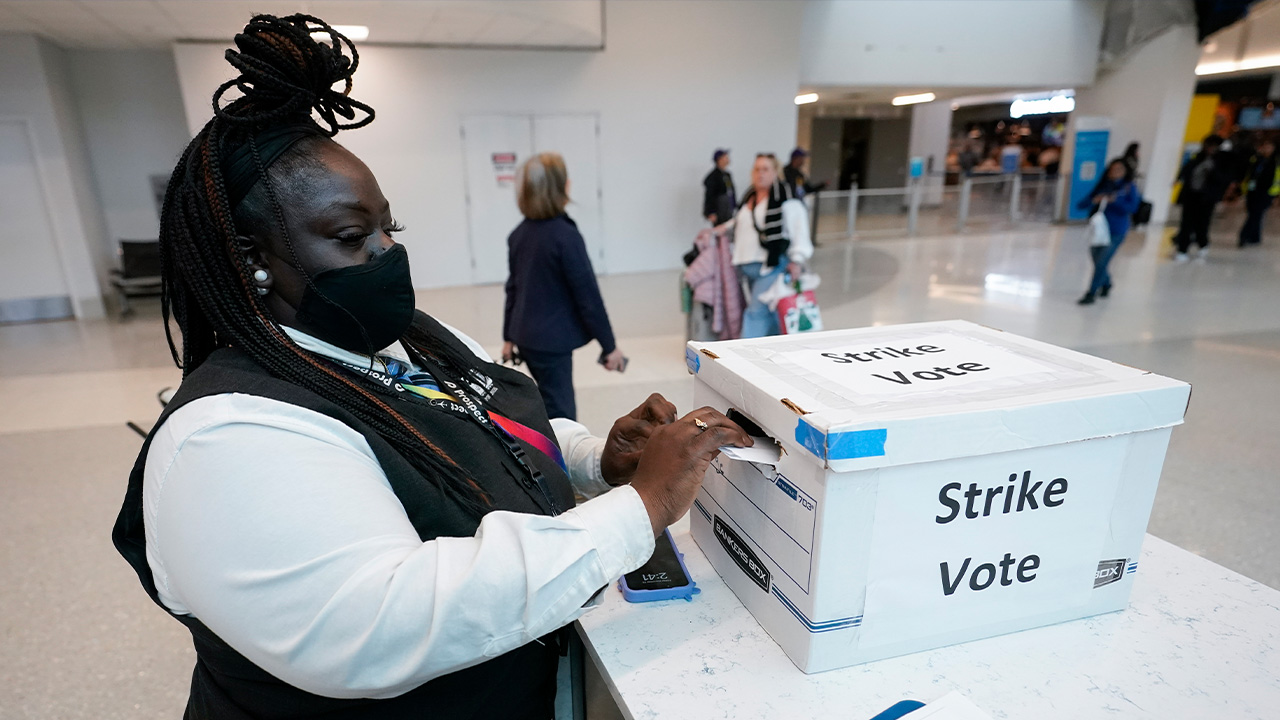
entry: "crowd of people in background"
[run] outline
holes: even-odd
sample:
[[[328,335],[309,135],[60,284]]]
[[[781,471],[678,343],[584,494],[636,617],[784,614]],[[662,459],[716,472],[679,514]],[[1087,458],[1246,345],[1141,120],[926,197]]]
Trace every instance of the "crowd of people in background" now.
[[[826,188],[826,182],[812,183],[804,170],[809,153],[796,147],[783,167],[773,153],[759,153],[752,162],[751,185],[739,196],[730,170],[730,150],[721,147],[712,153],[713,166],[703,180],[702,218],[708,223],[684,258],[685,305],[689,339],[719,340],[777,335],[782,331],[774,306],[764,300],[779,284],[796,285],[813,253],[808,212],[802,198]],[[518,171],[517,200],[525,219],[509,236],[509,276],[506,286],[503,360],[526,364],[537,381],[550,417],[576,418],[572,376],[572,352],[594,340],[600,344],[599,362],[607,370],[623,372],[627,361],[616,343],[584,241],[567,211],[570,184],[562,157],[550,152],[532,156]],[[1208,252],[1210,223],[1217,203],[1241,196],[1247,216],[1239,234],[1239,247],[1260,244],[1263,217],[1280,195],[1280,175],[1271,138],[1238,139],[1236,148],[1217,135],[1210,135],[1179,172],[1181,220],[1174,238],[1174,261],[1188,261],[1193,243],[1201,260]],[[1090,247],[1093,269],[1087,291],[1078,303],[1086,306],[1112,293],[1111,262],[1122,245],[1143,200],[1139,186],[1139,145],[1135,141],[1108,165],[1103,177],[1079,206],[1104,216],[1110,241]],[[1024,125],[1009,124],[990,137],[965,135],[953,143],[947,164],[965,174],[1002,171],[1002,155],[1011,148],[1019,151],[1019,169],[1035,168],[1056,177],[1061,157],[1062,122],[1050,119],[1030,141]]]
[[[1065,119],[1055,117],[1034,125],[1026,119],[1019,123],[999,121],[993,125],[974,123],[951,141],[946,160],[946,172],[962,176],[1006,173],[1005,156],[1009,153],[1016,154],[1017,167],[1022,172],[1043,172],[1046,177],[1055,177],[1059,174],[1062,146],[1065,136]]]

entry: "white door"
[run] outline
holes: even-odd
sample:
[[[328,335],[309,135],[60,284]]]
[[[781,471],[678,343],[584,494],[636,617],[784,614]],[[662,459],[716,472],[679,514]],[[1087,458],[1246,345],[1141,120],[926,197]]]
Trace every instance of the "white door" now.
[[[576,222],[585,242],[596,273],[604,272],[602,205],[598,151],[599,135],[599,120],[596,114],[567,114],[563,115],[538,115],[533,118],[533,147],[535,152],[557,152],[563,156],[570,181],[571,205],[565,210]]]
[[[59,258],[36,164],[25,124],[20,121],[0,121],[0,217],[3,221],[0,225],[0,319],[19,320],[71,316],[71,307],[68,289]],[[57,312],[48,312],[52,308],[64,308]]]
[[[508,273],[507,237],[523,219],[516,204],[514,179],[516,167],[527,159],[531,151],[531,118],[527,115],[487,115],[464,117],[462,123],[468,220],[472,263],[471,281],[475,284],[497,283],[506,281]]]

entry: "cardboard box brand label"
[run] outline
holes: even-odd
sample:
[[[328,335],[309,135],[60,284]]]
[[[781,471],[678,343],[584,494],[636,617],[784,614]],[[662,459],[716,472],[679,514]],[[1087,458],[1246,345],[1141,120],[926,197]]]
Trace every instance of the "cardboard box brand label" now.
[[[1097,567],[1093,587],[1098,588],[1118,581],[1124,576],[1127,558],[1108,560],[1100,562]]]
[[[717,539],[729,555],[750,579],[763,590],[768,593],[771,583],[771,575],[762,562],[741,538],[717,515],[713,517],[713,531]]]

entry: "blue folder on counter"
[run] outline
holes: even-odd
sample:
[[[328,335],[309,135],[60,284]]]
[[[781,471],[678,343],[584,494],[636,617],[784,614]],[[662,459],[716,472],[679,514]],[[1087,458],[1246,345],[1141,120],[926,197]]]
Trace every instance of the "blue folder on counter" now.
[[[925,706],[923,702],[911,700],[905,700],[897,703],[869,720],[896,720],[910,713],[915,710]]]

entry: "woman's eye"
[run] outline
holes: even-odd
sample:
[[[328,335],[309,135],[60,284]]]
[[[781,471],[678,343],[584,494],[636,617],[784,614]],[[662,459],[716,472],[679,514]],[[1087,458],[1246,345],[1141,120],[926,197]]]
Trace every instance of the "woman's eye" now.
[[[405,226],[398,222],[393,220],[390,226],[383,229],[388,235],[392,235],[396,233],[402,232],[405,230]]]
[[[345,244],[359,244],[364,242],[367,238],[369,234],[361,233],[348,233],[337,236],[337,240]]]

